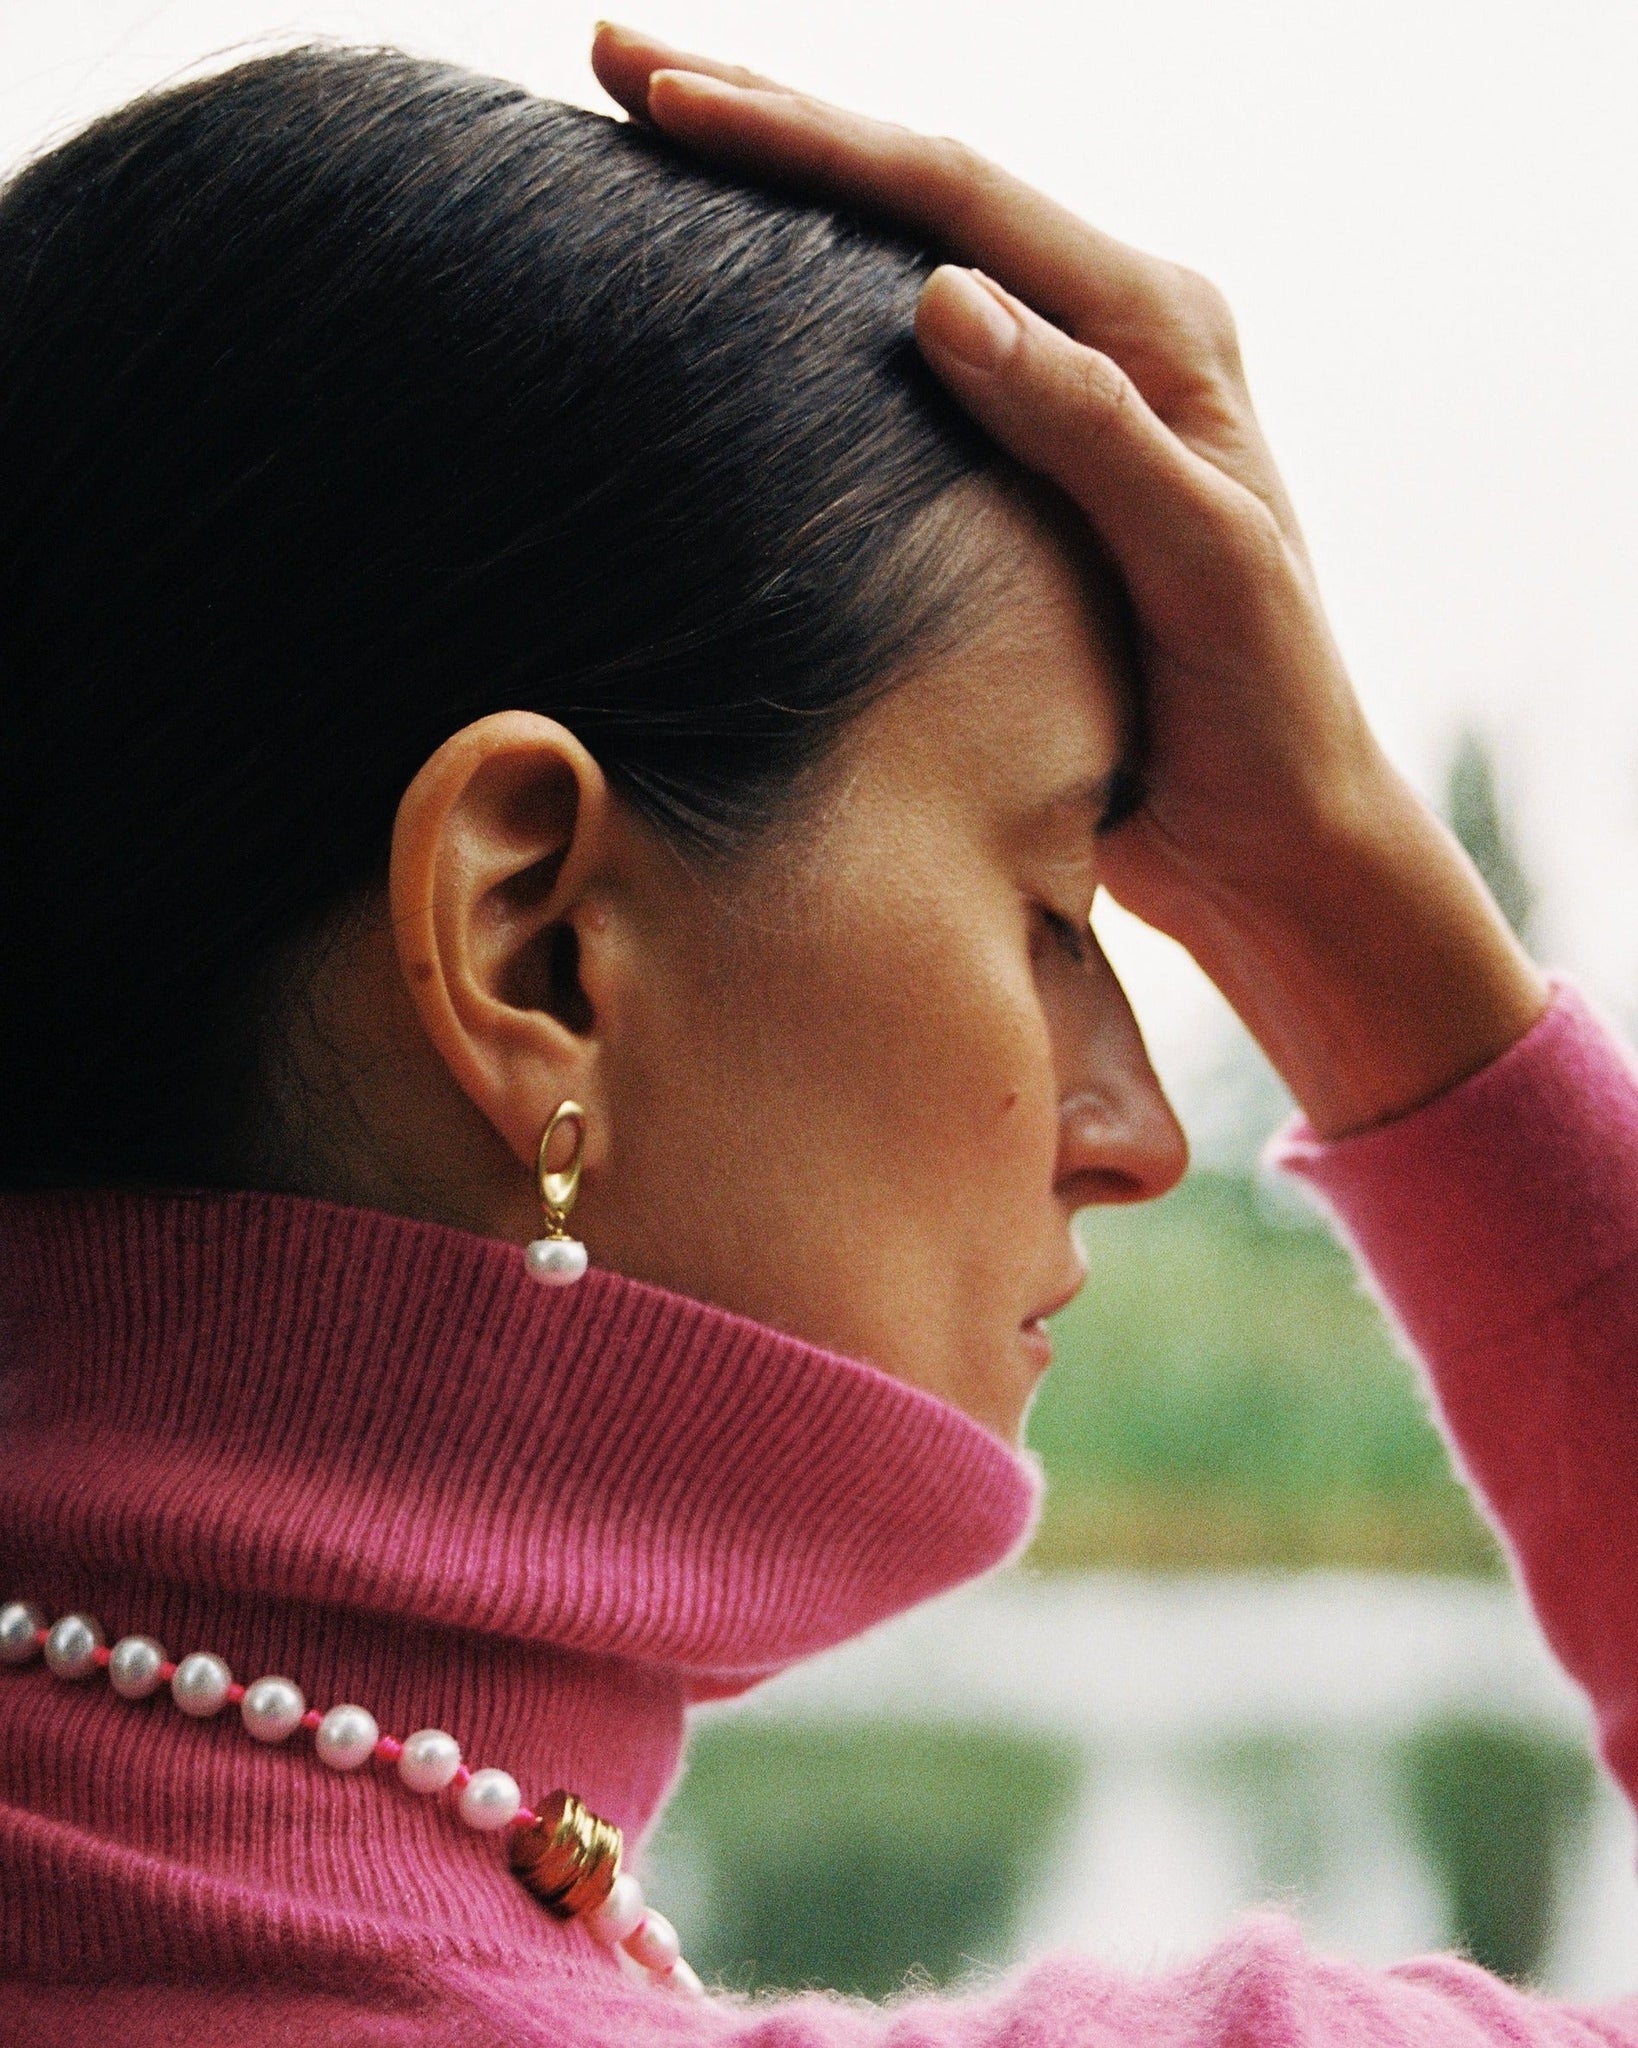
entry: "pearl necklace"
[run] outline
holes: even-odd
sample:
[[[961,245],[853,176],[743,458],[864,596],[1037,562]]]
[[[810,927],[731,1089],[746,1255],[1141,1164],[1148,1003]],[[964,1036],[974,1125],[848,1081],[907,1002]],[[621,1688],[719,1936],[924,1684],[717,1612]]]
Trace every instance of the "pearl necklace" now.
[[[524,1886],[558,1919],[579,1919],[633,1979],[692,1996],[702,1995],[702,1981],[680,1954],[679,1936],[667,1918],[648,1907],[637,1879],[621,1870],[621,1830],[593,1815],[571,1793],[555,1791],[537,1814],[524,1803],[515,1778],[501,1768],[468,1769],[456,1739],[441,1729],[422,1729],[402,1739],[381,1733],[374,1715],[358,1704],[339,1704],[323,1714],[308,1707],[301,1688],[283,1676],[266,1676],[242,1686],[222,1658],[199,1650],[174,1663],[150,1636],[127,1635],[108,1648],[97,1620],[74,1612],[48,1626],[38,1607],[14,1600],[0,1607],[0,1665],[22,1666],[43,1651],[47,1668],[60,1679],[78,1682],[102,1670],[121,1699],[139,1702],[167,1686],[178,1710],[200,1721],[236,1704],[246,1731],[262,1744],[281,1744],[299,1728],[310,1730],[320,1762],[339,1772],[356,1771],[374,1759],[394,1766],[404,1787],[423,1796],[454,1790],[459,1818],[478,1833],[509,1832],[509,1864]]]

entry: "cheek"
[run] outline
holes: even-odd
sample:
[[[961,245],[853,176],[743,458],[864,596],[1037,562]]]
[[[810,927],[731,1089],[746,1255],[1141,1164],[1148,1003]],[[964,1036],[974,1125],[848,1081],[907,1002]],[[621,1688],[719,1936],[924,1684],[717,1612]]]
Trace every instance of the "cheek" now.
[[[741,926],[732,945],[689,945],[672,933],[664,989],[648,1006],[618,1087],[619,1156],[608,1176],[612,1204],[598,1210],[610,1264],[863,1358],[1006,1427],[1027,1391],[1012,1386],[1018,1326],[1062,1268],[1062,1222],[1054,1198],[1058,1098],[1049,1031],[1010,897],[983,914],[981,892],[940,879],[942,901],[907,887],[832,895],[824,917]]]
[[[764,1040],[784,1114],[803,1124],[826,1157],[846,1159],[851,1200],[881,1210],[989,1211],[1000,1217],[1050,1187],[1056,1128],[1056,1093],[1050,1035],[1023,949],[1005,922],[973,916],[890,917],[878,909],[850,919],[846,945],[799,946],[771,978],[766,960],[757,971],[754,999],[769,1022]]]

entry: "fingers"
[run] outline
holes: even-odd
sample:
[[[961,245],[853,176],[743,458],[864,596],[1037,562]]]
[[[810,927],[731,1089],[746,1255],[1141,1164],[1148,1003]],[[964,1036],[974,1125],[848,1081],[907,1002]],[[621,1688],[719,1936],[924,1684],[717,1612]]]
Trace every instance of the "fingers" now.
[[[1192,282],[1174,267],[1105,234],[960,143],[850,112],[732,66],[675,52],[653,39],[604,25],[593,48],[594,67],[607,90],[675,138],[734,169],[787,179],[816,195],[892,218],[921,232],[961,261],[978,265],[1088,341],[1111,347],[1181,335]]]
[[[1269,507],[1183,443],[1156,415],[1125,371],[1104,353],[1081,345],[995,285],[947,265],[930,278],[917,309],[916,334],[925,356],[980,424],[1026,466],[1049,477],[1076,502],[1112,553],[1138,610],[1152,626],[1237,602],[1267,568],[1268,551],[1284,544]]]
[[[653,38],[603,24],[594,47],[594,64],[609,91],[675,139],[725,166],[906,225],[937,248],[988,273],[1080,342],[1114,359],[1161,419],[1269,506],[1293,546],[1302,548],[1294,514],[1258,429],[1245,391],[1234,324],[1222,296],[1204,279],[1109,236],[965,146],[838,108],[737,67],[679,53]]]
[[[642,31],[605,21],[597,23],[591,54],[593,70],[603,88],[636,118],[647,119],[649,78],[656,69],[674,67],[744,87],[775,91],[788,90],[748,68],[681,51]]]

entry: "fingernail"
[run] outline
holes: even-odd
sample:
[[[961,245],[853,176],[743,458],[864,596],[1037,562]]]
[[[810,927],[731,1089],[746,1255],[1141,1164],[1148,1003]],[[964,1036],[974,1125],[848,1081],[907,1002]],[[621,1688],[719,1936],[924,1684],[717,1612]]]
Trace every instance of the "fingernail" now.
[[[680,89],[685,96],[701,100],[739,98],[745,97],[745,89],[730,82],[684,68],[660,67],[650,74],[649,85],[651,91],[654,84],[663,79],[673,91]]]
[[[1004,362],[1018,341],[1019,326],[1015,316],[979,279],[981,274],[953,265],[944,265],[935,271],[924,289],[921,302],[931,326],[925,331],[933,344],[973,368],[992,373]]]

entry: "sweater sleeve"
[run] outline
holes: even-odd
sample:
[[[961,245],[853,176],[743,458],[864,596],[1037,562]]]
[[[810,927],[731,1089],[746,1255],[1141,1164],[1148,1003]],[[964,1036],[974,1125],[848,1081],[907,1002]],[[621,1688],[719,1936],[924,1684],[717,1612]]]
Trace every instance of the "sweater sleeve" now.
[[[1423,1364],[1456,1459],[1505,1543],[1554,1652],[1591,1699],[1606,1761],[1630,1798],[1638,1800],[1638,1065],[1616,1031],[1571,983],[1557,977],[1550,1007],[1528,1034],[1490,1065],[1424,1107],[1379,1127],[1327,1145],[1299,1121],[1277,1140],[1270,1156],[1314,1188],[1331,1211],[1390,1318]]]

